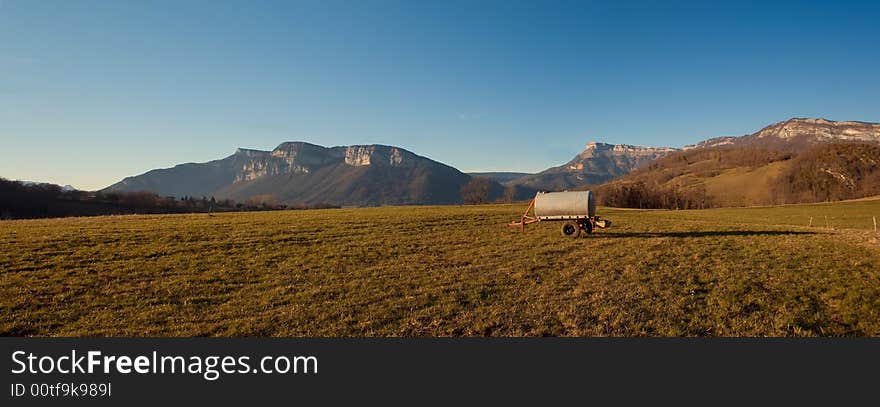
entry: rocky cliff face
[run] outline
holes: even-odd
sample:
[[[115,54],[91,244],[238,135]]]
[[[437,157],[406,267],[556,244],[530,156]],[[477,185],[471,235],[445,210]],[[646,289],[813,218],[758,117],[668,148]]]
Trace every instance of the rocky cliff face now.
[[[601,183],[619,176],[624,175],[641,166],[678,149],[667,147],[649,147],[619,144],[611,144],[596,142],[589,142],[584,150],[567,163],[561,166],[550,168],[537,174],[527,176],[511,181],[511,183],[546,190],[559,190],[572,189],[585,185]]]
[[[308,174],[312,168],[332,162],[326,148],[306,143],[296,142],[288,142],[280,145],[271,151],[237,149],[236,155],[243,155],[244,162],[234,180],[235,183],[254,180],[266,176],[285,174]]]
[[[567,171],[580,171],[607,172],[612,175],[616,173],[627,173],[637,167],[654,160],[678,149],[667,147],[650,147],[621,144],[611,144],[595,142],[591,142],[586,145],[585,150],[564,166]]]
[[[353,167],[376,165],[401,166],[405,165],[404,157],[409,154],[411,160],[415,155],[399,148],[395,147],[376,145],[361,145],[327,148],[303,142],[287,142],[280,145],[271,151],[238,149],[235,155],[241,155],[244,161],[239,173],[234,179],[234,183],[254,180],[262,177],[286,174],[307,174],[319,167],[337,164],[342,162]]]
[[[824,119],[795,118],[786,121],[774,124],[763,129],[751,136],[757,139],[775,138],[780,139],[789,139],[804,138],[814,143],[822,143],[843,141],[868,142],[880,142],[880,123],[871,123],[851,121],[832,121]]]
[[[833,121],[825,119],[801,118],[794,118],[770,125],[752,134],[739,137],[721,137],[709,139],[694,145],[686,146],[684,149],[723,147],[756,147],[772,149],[799,150],[815,145],[833,143],[880,143],[880,123],[870,123],[854,121]]]

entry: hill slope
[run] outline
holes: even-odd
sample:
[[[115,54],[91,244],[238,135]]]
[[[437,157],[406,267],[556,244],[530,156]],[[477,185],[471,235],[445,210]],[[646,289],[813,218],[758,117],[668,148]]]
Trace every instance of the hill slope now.
[[[625,176],[595,188],[601,202],[613,206],[658,208],[694,208],[819,202],[863,197],[878,193],[878,164],[880,160],[880,124],[853,121],[839,122],[822,119],[793,118],[766,127],[752,134],[739,137],[722,137],[707,140],[669,154]]]
[[[695,149],[672,154],[628,175],[595,188],[601,202],[610,206],[656,208],[693,208],[821,202],[857,198],[880,194],[880,144],[845,143],[841,144],[818,144],[799,152],[763,149],[752,147],[720,147]]]

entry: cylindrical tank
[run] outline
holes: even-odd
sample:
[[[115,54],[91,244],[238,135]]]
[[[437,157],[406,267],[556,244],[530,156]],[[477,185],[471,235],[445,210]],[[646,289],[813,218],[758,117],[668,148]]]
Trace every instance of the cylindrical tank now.
[[[538,193],[535,198],[534,209],[536,216],[541,219],[570,219],[591,217],[595,216],[595,197],[592,191],[568,191],[564,192],[554,192]]]

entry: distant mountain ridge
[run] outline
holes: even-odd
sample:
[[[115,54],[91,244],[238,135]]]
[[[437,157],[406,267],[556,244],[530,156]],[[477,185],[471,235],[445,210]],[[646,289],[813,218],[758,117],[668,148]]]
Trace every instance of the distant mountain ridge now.
[[[521,185],[544,190],[560,190],[571,189],[585,185],[601,183],[626,174],[641,166],[679,149],[668,147],[650,147],[621,144],[612,144],[597,142],[589,142],[584,150],[568,162],[560,166],[553,167],[533,175],[528,175],[508,182],[508,184]]]
[[[22,180],[17,180],[24,185],[28,186],[51,185],[56,185],[56,184],[46,182],[42,182]],[[64,185],[57,185],[62,192],[66,192],[77,191],[76,188],[68,184]]]
[[[533,173],[511,172],[469,172],[467,174],[473,177],[480,177],[489,179],[500,183],[504,183],[516,180],[526,176],[534,175]]]
[[[693,145],[684,146],[684,150],[699,148],[730,147],[756,147],[773,149],[800,150],[818,144],[855,142],[872,143],[880,143],[880,123],[874,123],[854,121],[834,121],[821,118],[793,118],[788,120],[769,125],[754,133],[737,137],[720,137],[708,139]]]
[[[129,177],[108,187],[107,190],[129,191],[148,191],[171,196],[195,196],[208,195],[242,201],[260,195],[269,195],[283,203],[351,205],[355,206],[401,204],[448,204],[460,202],[459,190],[471,177],[453,168],[398,147],[379,145],[362,145],[326,147],[304,142],[286,142],[269,151],[239,148],[232,156],[204,163],[191,163],[178,165],[172,168],[153,170],[139,176]]]

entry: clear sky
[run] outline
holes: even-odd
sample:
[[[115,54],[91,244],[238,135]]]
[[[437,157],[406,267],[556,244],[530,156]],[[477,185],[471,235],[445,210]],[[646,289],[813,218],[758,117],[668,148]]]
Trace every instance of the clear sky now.
[[[469,1],[332,1],[295,2],[0,0],[0,177],[51,182],[92,190],[150,169],[226,157],[237,147],[271,149],[283,141],[306,141],[327,146],[376,143],[400,146],[466,171],[537,171],[568,161],[590,140],[632,144],[681,146],[714,136],[746,134],[790,117],[823,117],[835,120],[880,121],[880,2],[777,2]]]

